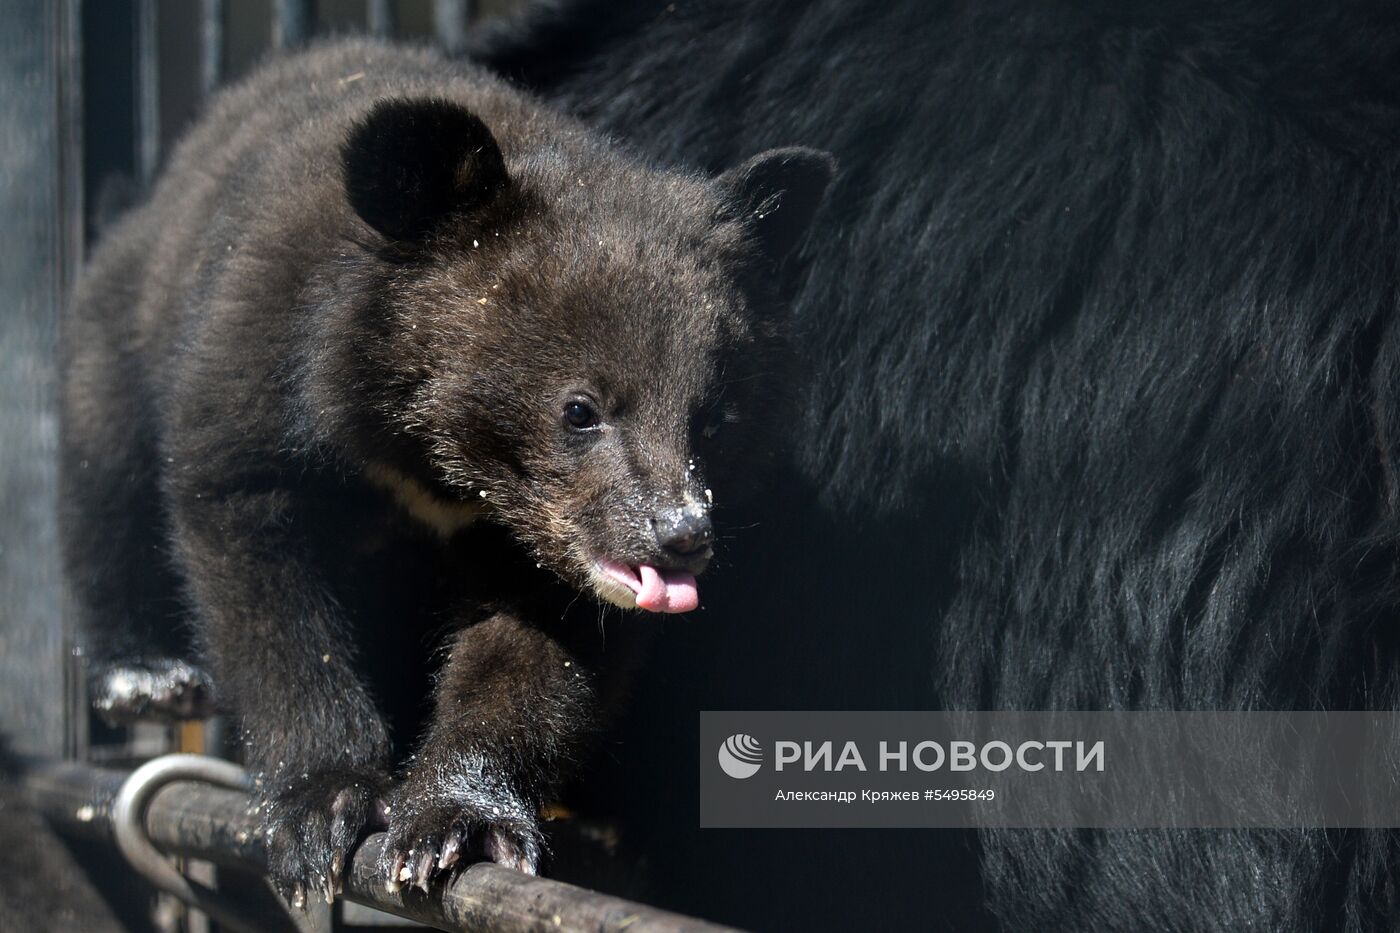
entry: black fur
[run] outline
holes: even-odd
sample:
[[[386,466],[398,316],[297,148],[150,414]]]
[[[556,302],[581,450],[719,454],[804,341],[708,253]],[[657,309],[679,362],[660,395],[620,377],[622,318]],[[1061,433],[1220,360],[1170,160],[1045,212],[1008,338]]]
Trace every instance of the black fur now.
[[[381,100],[354,130],[341,152],[349,204],[364,221],[392,240],[420,239],[452,215],[489,202],[509,184],[503,157],[489,129],[473,114],[450,102],[430,99],[404,101]]]
[[[627,660],[592,628],[560,621],[581,590],[621,603],[643,601],[596,571],[598,558],[670,573],[701,572],[711,557],[709,506],[761,469],[777,411],[764,384],[782,365],[784,318],[765,271],[783,262],[831,175],[830,158],[805,150],[779,149],[717,180],[655,170],[486,74],[427,52],[347,41],[272,63],[221,97],[175,152],[150,201],[113,230],[93,259],[65,328],[64,542],[99,698],[109,713],[188,712],[203,675],[171,660],[187,653],[178,621],[187,614],[221,701],[237,712],[260,789],[273,879],[296,898],[336,890],[349,848],[368,825],[387,825],[386,878],[423,885],[466,855],[536,871],[544,852],[535,814],[592,730],[601,667]],[[430,654],[446,642],[429,724],[422,726]],[[566,421],[571,405],[587,403],[592,421]]]
[[[742,601],[711,601],[713,639],[686,659],[708,673],[681,695],[698,707],[1393,708],[1397,702],[1399,339],[1394,299],[1399,282],[1400,20],[1392,4],[1015,2],[724,0],[548,3],[480,44],[481,58],[666,161],[715,169],[747,150],[795,139],[833,151],[844,168],[791,285],[807,364],[795,467],[744,568]],[[859,926],[875,904],[890,922],[976,926],[979,900],[1006,929],[1394,929],[1400,922],[1395,835],[1381,832],[984,833],[979,888],[950,834],[688,834],[690,811],[665,827],[670,856],[657,881],[669,902],[760,926]],[[665,752],[690,763],[694,749],[676,741]]]

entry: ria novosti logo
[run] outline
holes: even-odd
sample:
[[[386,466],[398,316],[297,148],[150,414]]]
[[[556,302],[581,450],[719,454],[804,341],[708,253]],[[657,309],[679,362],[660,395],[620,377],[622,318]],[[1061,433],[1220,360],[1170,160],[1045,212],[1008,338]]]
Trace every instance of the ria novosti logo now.
[[[762,764],[763,754],[761,744],[750,735],[740,733],[729,736],[721,745],[718,754],[718,760],[722,769],[729,777],[737,779],[746,779],[756,774]]]

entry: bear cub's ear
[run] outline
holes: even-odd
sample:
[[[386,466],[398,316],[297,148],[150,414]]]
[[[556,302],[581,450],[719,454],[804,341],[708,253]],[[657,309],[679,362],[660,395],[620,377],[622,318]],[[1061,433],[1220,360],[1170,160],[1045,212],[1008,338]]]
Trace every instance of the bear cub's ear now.
[[[792,147],[769,150],[754,156],[718,176],[717,181],[753,231],[764,252],[772,262],[779,263],[792,252],[804,236],[823,200],[836,171],[836,161],[828,152],[802,147]]]
[[[447,217],[490,202],[509,182],[500,150],[488,127],[467,109],[442,99],[382,99],[350,132],[341,150],[344,186],[351,206],[366,223],[393,241],[420,241]]]

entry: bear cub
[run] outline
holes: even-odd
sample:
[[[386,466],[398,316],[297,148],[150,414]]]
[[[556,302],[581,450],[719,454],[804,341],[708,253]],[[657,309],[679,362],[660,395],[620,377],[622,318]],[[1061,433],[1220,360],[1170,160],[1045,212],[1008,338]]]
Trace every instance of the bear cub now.
[[[348,40],[272,62],[218,98],[173,154],[149,201],[120,221],[95,254],[64,326],[63,537],[96,707],[110,717],[194,714],[214,699],[235,715],[261,799],[272,879],[296,901],[338,890],[349,850],[369,828],[387,828],[386,882],[423,886],[461,860],[481,857],[534,873],[543,855],[537,813],[593,727],[609,652],[592,621],[571,623],[567,609],[580,594],[630,610],[689,612],[716,544],[711,508],[772,453],[785,324],[776,274],[805,232],[834,172],[828,155],[801,148],[766,151],[711,179],[651,166],[484,72],[429,51]]]

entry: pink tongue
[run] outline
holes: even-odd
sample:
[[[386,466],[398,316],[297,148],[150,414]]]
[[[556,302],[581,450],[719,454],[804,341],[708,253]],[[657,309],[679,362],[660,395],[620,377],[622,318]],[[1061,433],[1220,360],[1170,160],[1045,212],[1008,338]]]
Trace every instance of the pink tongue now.
[[[638,567],[642,584],[636,595],[636,605],[641,609],[654,612],[681,613],[692,611],[699,606],[697,582],[693,575],[682,571],[662,570],[646,565]]]

